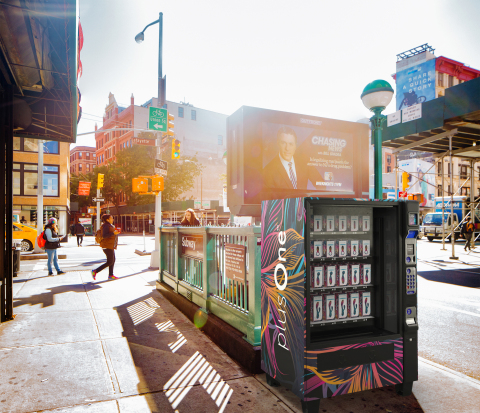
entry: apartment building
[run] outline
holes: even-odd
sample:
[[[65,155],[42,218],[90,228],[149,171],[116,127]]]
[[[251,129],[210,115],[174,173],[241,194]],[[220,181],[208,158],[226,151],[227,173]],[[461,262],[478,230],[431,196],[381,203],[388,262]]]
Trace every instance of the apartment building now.
[[[65,234],[68,228],[70,209],[70,195],[69,191],[70,169],[69,143],[50,141],[44,141],[43,146],[43,200],[45,217],[52,216],[58,217],[61,231]],[[13,159],[13,207],[14,221],[27,223],[27,225],[36,226],[37,213],[38,179],[38,148],[39,140],[31,138],[18,137],[14,136],[13,141],[14,148]]]
[[[84,146],[77,146],[70,150],[70,172],[72,175],[76,175],[88,173],[92,171],[96,165],[96,148],[92,147]]]

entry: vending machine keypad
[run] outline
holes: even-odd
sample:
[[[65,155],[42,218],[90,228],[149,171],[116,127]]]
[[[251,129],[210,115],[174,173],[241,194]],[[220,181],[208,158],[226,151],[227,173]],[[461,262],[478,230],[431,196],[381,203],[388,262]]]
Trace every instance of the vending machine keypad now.
[[[409,295],[416,294],[417,290],[417,282],[416,269],[414,268],[407,268],[406,271],[406,294]]]

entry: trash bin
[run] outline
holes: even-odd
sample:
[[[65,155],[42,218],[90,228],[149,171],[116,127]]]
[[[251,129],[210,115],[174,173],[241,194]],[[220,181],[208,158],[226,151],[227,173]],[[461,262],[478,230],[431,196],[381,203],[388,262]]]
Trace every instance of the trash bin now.
[[[12,247],[13,253],[13,277],[16,277],[18,273],[20,270],[20,256],[21,250],[20,248]]]

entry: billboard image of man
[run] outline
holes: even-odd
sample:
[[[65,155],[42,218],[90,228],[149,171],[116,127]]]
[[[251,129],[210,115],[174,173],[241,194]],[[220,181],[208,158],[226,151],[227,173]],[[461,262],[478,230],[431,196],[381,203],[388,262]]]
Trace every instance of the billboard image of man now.
[[[297,149],[297,136],[294,130],[290,127],[286,126],[282,126],[277,133],[278,156],[276,156],[268,163],[264,169],[264,184],[265,188],[300,189],[307,189],[309,180],[316,189],[317,187],[316,183],[324,181],[321,175],[316,168],[308,166],[304,159],[296,153]],[[319,185],[318,189],[323,188]]]

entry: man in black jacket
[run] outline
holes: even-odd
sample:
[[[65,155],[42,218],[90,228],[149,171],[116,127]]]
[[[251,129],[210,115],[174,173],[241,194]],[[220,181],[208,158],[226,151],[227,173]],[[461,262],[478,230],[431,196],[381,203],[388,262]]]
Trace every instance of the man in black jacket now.
[[[84,226],[80,223],[80,219],[77,224],[75,226],[75,233],[77,237],[77,246],[82,246],[84,234],[85,234],[85,230]]]

